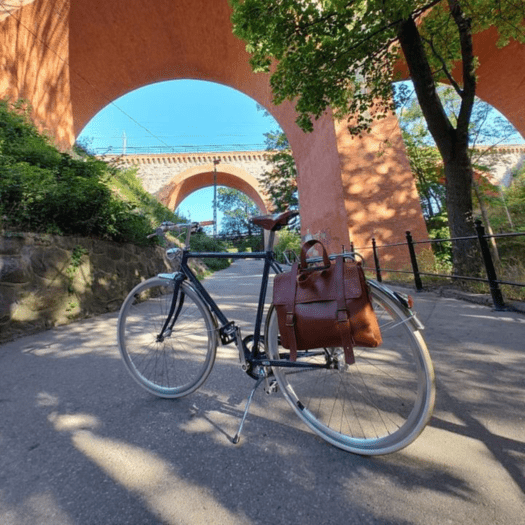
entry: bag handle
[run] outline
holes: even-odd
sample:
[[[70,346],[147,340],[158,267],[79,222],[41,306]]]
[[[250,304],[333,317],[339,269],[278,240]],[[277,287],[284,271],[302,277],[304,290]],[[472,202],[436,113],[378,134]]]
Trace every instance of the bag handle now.
[[[303,244],[300,257],[300,266],[299,268],[301,272],[310,271],[316,271],[323,270],[327,269],[331,267],[330,259],[324,246],[320,241],[315,239],[311,239]],[[324,266],[321,267],[317,266],[309,268],[307,267],[306,256],[309,250],[318,243],[322,248],[323,252],[323,258]]]

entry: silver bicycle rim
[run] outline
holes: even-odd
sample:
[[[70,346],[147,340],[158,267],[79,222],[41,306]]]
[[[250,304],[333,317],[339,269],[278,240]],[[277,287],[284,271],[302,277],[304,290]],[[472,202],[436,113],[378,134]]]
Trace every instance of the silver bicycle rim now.
[[[431,416],[435,397],[434,373],[432,363],[424,341],[420,333],[408,320],[406,313],[395,301],[380,290],[372,289],[371,295],[382,333],[383,343],[379,348],[354,348],[356,363],[349,366],[344,365],[339,369],[309,369],[305,370],[274,367],[274,374],[285,397],[301,420],[324,440],[344,450],[364,455],[375,455],[391,453],[407,446],[421,433]],[[268,352],[271,359],[277,359],[279,355],[278,338],[277,314],[271,310],[267,327]],[[320,349],[316,355],[299,359],[303,362],[325,363],[325,349]],[[342,349],[328,349],[342,357]]]
[[[186,283],[182,284],[181,289],[184,294],[184,303],[171,334],[159,341],[158,336],[164,324],[172,300],[173,282],[166,279],[152,278],[136,286],[130,293],[122,305],[118,321],[118,346],[127,370],[138,383],[149,392],[157,396],[167,398],[176,398],[185,396],[199,388],[207,378],[211,371],[215,360],[217,343],[213,320],[208,309],[194,290]]]

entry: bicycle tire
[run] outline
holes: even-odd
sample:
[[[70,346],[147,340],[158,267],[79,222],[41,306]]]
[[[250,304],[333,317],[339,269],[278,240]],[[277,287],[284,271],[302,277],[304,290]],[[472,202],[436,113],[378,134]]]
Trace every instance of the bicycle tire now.
[[[406,309],[393,297],[376,284],[370,287],[372,303],[380,325],[383,342],[378,348],[354,347],[356,363],[331,369],[325,368],[298,369],[273,366],[273,372],[284,396],[301,420],[320,437],[337,447],[350,452],[362,455],[379,455],[398,451],[414,441],[424,429],[432,414],[435,397],[435,382],[432,362],[428,350],[419,330],[410,320]],[[266,328],[267,349],[270,359],[288,358],[289,352],[278,346],[278,331],[276,310],[272,307],[269,312]],[[298,352],[297,362],[325,363],[327,352],[335,353],[344,364],[344,354],[342,347]]]
[[[215,360],[217,343],[214,321],[208,308],[192,287],[186,283],[181,284],[179,297],[183,294],[185,300],[170,334],[160,340],[158,336],[165,322],[173,297],[173,280],[154,277],[138,285],[129,293],[120,310],[118,321],[118,345],[125,367],[134,379],[149,392],[162,398],[178,398],[188,395],[200,387],[210,374]]]

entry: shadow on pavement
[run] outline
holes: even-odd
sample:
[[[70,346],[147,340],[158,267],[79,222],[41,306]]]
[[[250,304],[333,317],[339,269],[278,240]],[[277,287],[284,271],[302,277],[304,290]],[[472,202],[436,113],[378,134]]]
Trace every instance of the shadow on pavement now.
[[[471,310],[458,301],[417,297],[438,376],[438,403],[431,424],[411,447],[390,456],[367,458],[345,453],[321,441],[301,424],[280,394],[270,396],[258,391],[239,446],[231,445],[253,382],[239,367],[235,348],[220,347],[214,369],[206,384],[195,394],[174,401],[155,398],[140,389],[124,370],[116,346],[116,315],[102,316],[0,346],[0,523],[5,524],[195,524],[199,523],[240,524],[433,524],[452,523],[471,524],[518,523],[522,517],[525,462],[523,427],[524,369],[521,340],[525,334],[523,318],[502,316],[478,305]],[[478,326],[463,325],[466,318],[477,319]],[[486,335],[497,326],[499,335]]]

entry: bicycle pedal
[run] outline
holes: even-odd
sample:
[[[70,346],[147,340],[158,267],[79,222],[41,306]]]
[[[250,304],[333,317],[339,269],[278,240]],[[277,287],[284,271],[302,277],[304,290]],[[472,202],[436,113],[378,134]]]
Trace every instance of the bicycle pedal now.
[[[233,321],[223,326],[219,329],[219,333],[221,340],[222,345],[227,345],[231,343],[236,341],[240,335],[240,330],[235,325]]]

